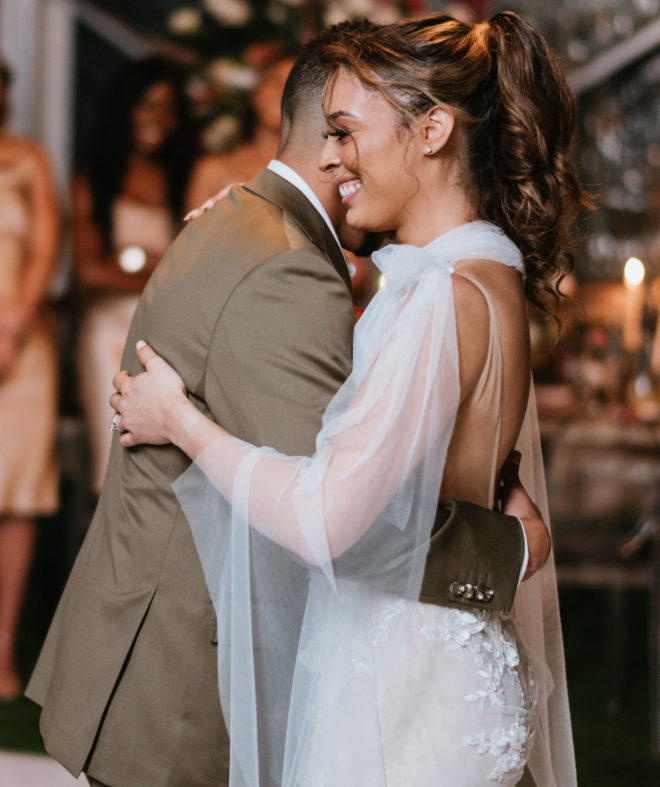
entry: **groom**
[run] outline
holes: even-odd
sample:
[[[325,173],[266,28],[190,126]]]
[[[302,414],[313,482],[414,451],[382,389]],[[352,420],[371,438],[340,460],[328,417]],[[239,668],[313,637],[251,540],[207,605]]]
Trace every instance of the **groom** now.
[[[278,159],[245,186],[235,188],[183,231],[168,251],[141,298],[121,365],[133,375],[141,370],[134,349],[137,338],[145,339],[180,372],[195,404],[241,438],[294,455],[311,454],[326,404],[350,371],[353,318],[349,278],[336,231],[348,247],[361,242],[343,223],[343,210],[333,180],[317,170],[324,126],[320,105],[327,74],[321,60],[323,45],[334,37],[369,29],[365,26],[330,29],[308,45],[291,72],[282,100],[282,134]],[[189,462],[174,446],[146,446],[124,451],[115,439],[103,492],[90,529],[76,561],[26,693],[43,707],[41,727],[47,750],[76,776],[84,769],[92,784],[128,787],[213,787],[227,784],[229,744],[218,699],[215,619],[191,533],[170,486]],[[437,576],[448,597],[473,576],[492,576],[493,604],[511,605],[523,556],[523,532],[511,517],[498,517],[476,532],[469,532],[470,521],[461,524],[445,576]],[[476,546],[459,551],[463,531]],[[283,555],[282,571],[300,571]],[[477,603],[465,590],[458,602]]]

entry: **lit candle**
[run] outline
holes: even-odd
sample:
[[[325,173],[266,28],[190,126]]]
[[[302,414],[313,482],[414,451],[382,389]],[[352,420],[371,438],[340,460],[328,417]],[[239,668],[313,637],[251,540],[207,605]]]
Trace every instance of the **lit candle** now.
[[[626,290],[626,296],[623,320],[623,342],[625,350],[632,352],[636,351],[641,345],[642,341],[641,322],[644,293],[643,288],[645,269],[643,262],[637,258],[631,257],[624,266],[624,283]]]

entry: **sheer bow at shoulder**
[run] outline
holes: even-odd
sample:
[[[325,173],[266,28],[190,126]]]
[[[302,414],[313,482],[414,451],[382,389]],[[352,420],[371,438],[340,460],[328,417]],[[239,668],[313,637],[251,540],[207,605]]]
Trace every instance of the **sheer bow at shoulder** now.
[[[312,729],[323,723],[326,744],[344,747],[342,756],[360,776],[356,783],[386,787],[376,699],[377,665],[360,638],[370,627],[369,595],[374,589],[398,599],[418,599],[445,463],[460,400],[459,364],[452,282],[453,263],[466,259],[486,259],[523,269],[518,249],[493,225],[478,221],[450,231],[423,248],[392,244],[373,256],[387,282],[373,300],[355,329],[353,372],[328,406],[313,457],[291,457],[225,437],[210,445],[174,486],[191,526],[219,623],[218,665],[221,701],[231,740],[231,787],[310,786],[320,737]],[[543,630],[534,616],[544,619],[542,587],[535,587],[522,610],[534,638],[530,651],[546,676]],[[558,784],[551,775],[537,780],[538,787]],[[539,768],[552,771],[549,755],[542,755]],[[331,654],[318,643],[334,642]],[[353,757],[344,750],[351,740]]]

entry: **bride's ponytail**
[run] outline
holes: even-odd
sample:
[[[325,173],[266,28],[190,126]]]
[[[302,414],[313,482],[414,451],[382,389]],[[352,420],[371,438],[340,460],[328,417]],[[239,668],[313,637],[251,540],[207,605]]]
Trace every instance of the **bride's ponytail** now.
[[[545,307],[548,294],[556,300],[555,286],[561,275],[572,268],[574,239],[572,227],[580,206],[590,204],[579,185],[571,155],[575,123],[575,101],[561,68],[544,40],[532,26],[514,13],[502,12],[492,17],[488,24],[492,66],[496,82],[491,93],[492,109],[488,119],[474,128],[471,150],[473,171],[483,214],[500,226],[517,243],[525,258],[527,296],[535,303]],[[485,149],[490,151],[490,166],[483,160]]]

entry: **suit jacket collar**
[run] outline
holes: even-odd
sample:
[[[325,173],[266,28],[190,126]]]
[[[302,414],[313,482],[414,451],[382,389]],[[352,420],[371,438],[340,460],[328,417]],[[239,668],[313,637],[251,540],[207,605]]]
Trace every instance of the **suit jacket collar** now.
[[[309,200],[294,186],[279,175],[265,168],[242,187],[252,193],[274,204],[284,211],[301,229],[314,244],[321,250],[334,266],[350,290],[351,282],[343,253],[323,218]]]

